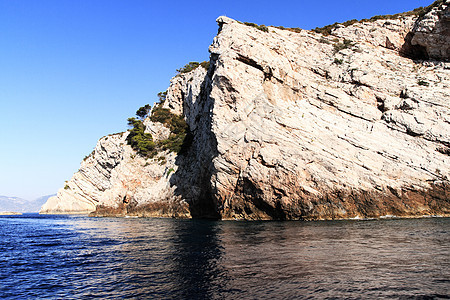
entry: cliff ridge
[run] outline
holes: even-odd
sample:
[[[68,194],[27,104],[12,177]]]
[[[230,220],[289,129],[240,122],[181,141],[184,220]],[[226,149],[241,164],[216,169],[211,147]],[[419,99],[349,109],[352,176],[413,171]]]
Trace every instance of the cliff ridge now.
[[[180,217],[204,217],[222,219],[333,219],[378,217],[388,215],[405,216],[446,215],[450,213],[449,179],[450,173],[450,123],[449,7],[448,1],[438,1],[424,16],[409,15],[334,27],[329,36],[306,30],[287,30],[283,28],[250,26],[226,17],[218,17],[219,32],[209,49],[211,54],[208,70],[200,67],[172,78],[164,103],[159,104],[174,114],[183,116],[189,129],[189,142],[181,154],[165,150],[151,158],[139,156],[127,142],[128,132],[101,138],[92,154],[82,162],[80,169],[62,189],[41,208],[42,213],[64,213],[89,212],[96,216],[117,215]],[[168,138],[167,127],[146,117],[144,124],[155,140]]]

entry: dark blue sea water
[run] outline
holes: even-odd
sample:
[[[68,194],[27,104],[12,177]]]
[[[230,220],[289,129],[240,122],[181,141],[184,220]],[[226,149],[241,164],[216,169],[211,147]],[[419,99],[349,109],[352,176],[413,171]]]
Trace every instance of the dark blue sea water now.
[[[50,216],[30,215],[0,217],[0,299],[34,299],[39,298],[80,299],[100,298],[119,299],[127,298],[140,299],[148,298],[167,299],[265,299],[320,298],[371,299],[377,298],[437,299],[450,297],[450,218],[440,218],[391,220],[303,222],[249,222],[154,219],[94,218],[82,216]]]

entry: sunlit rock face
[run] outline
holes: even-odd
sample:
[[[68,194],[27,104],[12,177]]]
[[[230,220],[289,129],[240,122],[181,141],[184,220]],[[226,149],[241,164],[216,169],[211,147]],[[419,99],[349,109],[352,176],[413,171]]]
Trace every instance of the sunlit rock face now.
[[[168,185],[170,167],[174,168],[175,154],[169,154],[165,155],[166,164],[161,164],[156,160],[148,161],[136,154],[126,142],[127,133],[104,137],[100,139],[93,153],[83,161],[79,170],[67,183],[65,187],[59,190],[57,196],[49,199],[47,203],[41,208],[41,213],[89,213],[94,211],[98,208],[107,208],[100,215],[125,215],[127,206],[135,206],[136,199],[146,200],[138,202],[142,205],[152,205],[156,210],[148,213],[150,215],[159,216],[159,209],[182,216],[188,212],[181,203],[176,203],[172,199],[172,191]]]
[[[169,87],[164,107],[184,116],[191,133],[188,148],[178,155],[167,151],[150,160],[140,157],[126,143],[126,133],[102,138],[91,156],[86,159],[70,181],[42,207],[42,212],[91,212],[95,215],[122,215],[219,218],[226,219],[328,219],[378,217],[386,215],[407,216],[450,214],[449,178],[450,174],[450,69],[448,51],[434,49],[435,34],[445,40],[447,31],[439,29],[423,31],[422,27],[444,28],[448,6],[444,3],[420,19],[410,16],[397,19],[357,23],[347,27],[339,26],[328,36],[305,30],[298,32],[269,27],[267,32],[224,17],[218,17],[219,31],[210,48],[211,58],[209,70],[199,68],[173,78]],[[147,119],[144,124],[155,140],[167,138],[168,129]],[[418,42],[429,60],[412,59],[404,54],[406,45]],[[434,25],[426,20],[434,19]]]

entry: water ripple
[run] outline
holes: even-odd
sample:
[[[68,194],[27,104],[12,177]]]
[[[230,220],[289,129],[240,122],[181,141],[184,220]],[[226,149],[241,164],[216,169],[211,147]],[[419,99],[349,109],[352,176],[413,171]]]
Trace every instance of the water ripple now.
[[[81,216],[43,216],[29,215],[0,217],[0,297],[5,299],[50,298],[65,299],[106,298],[211,299],[276,299],[295,298],[306,299],[329,298],[362,299],[389,298],[412,299],[450,299],[450,218],[393,220],[306,222],[247,222],[153,219],[88,218]]]

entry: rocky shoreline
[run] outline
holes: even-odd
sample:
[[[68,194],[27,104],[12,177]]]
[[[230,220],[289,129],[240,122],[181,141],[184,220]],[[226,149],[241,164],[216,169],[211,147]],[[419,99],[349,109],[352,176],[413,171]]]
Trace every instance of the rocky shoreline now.
[[[67,213],[90,212],[92,216],[126,216],[266,220],[307,220],[377,218],[384,216],[413,217],[450,214],[450,34],[449,1],[436,1],[423,16],[408,14],[393,18],[359,22],[347,26],[337,25],[326,35],[312,31],[248,25],[225,17],[218,17],[219,32],[209,49],[211,54],[207,69],[200,67],[172,78],[165,100],[157,106],[185,119],[189,132],[189,141],[185,141],[183,154],[161,149],[153,158],[140,155],[127,143],[128,132],[107,136],[100,139],[93,153],[83,161],[80,168],[61,190],[42,207],[41,213]],[[170,133],[167,124],[152,120],[156,105],[143,123],[155,143],[169,139]]]

